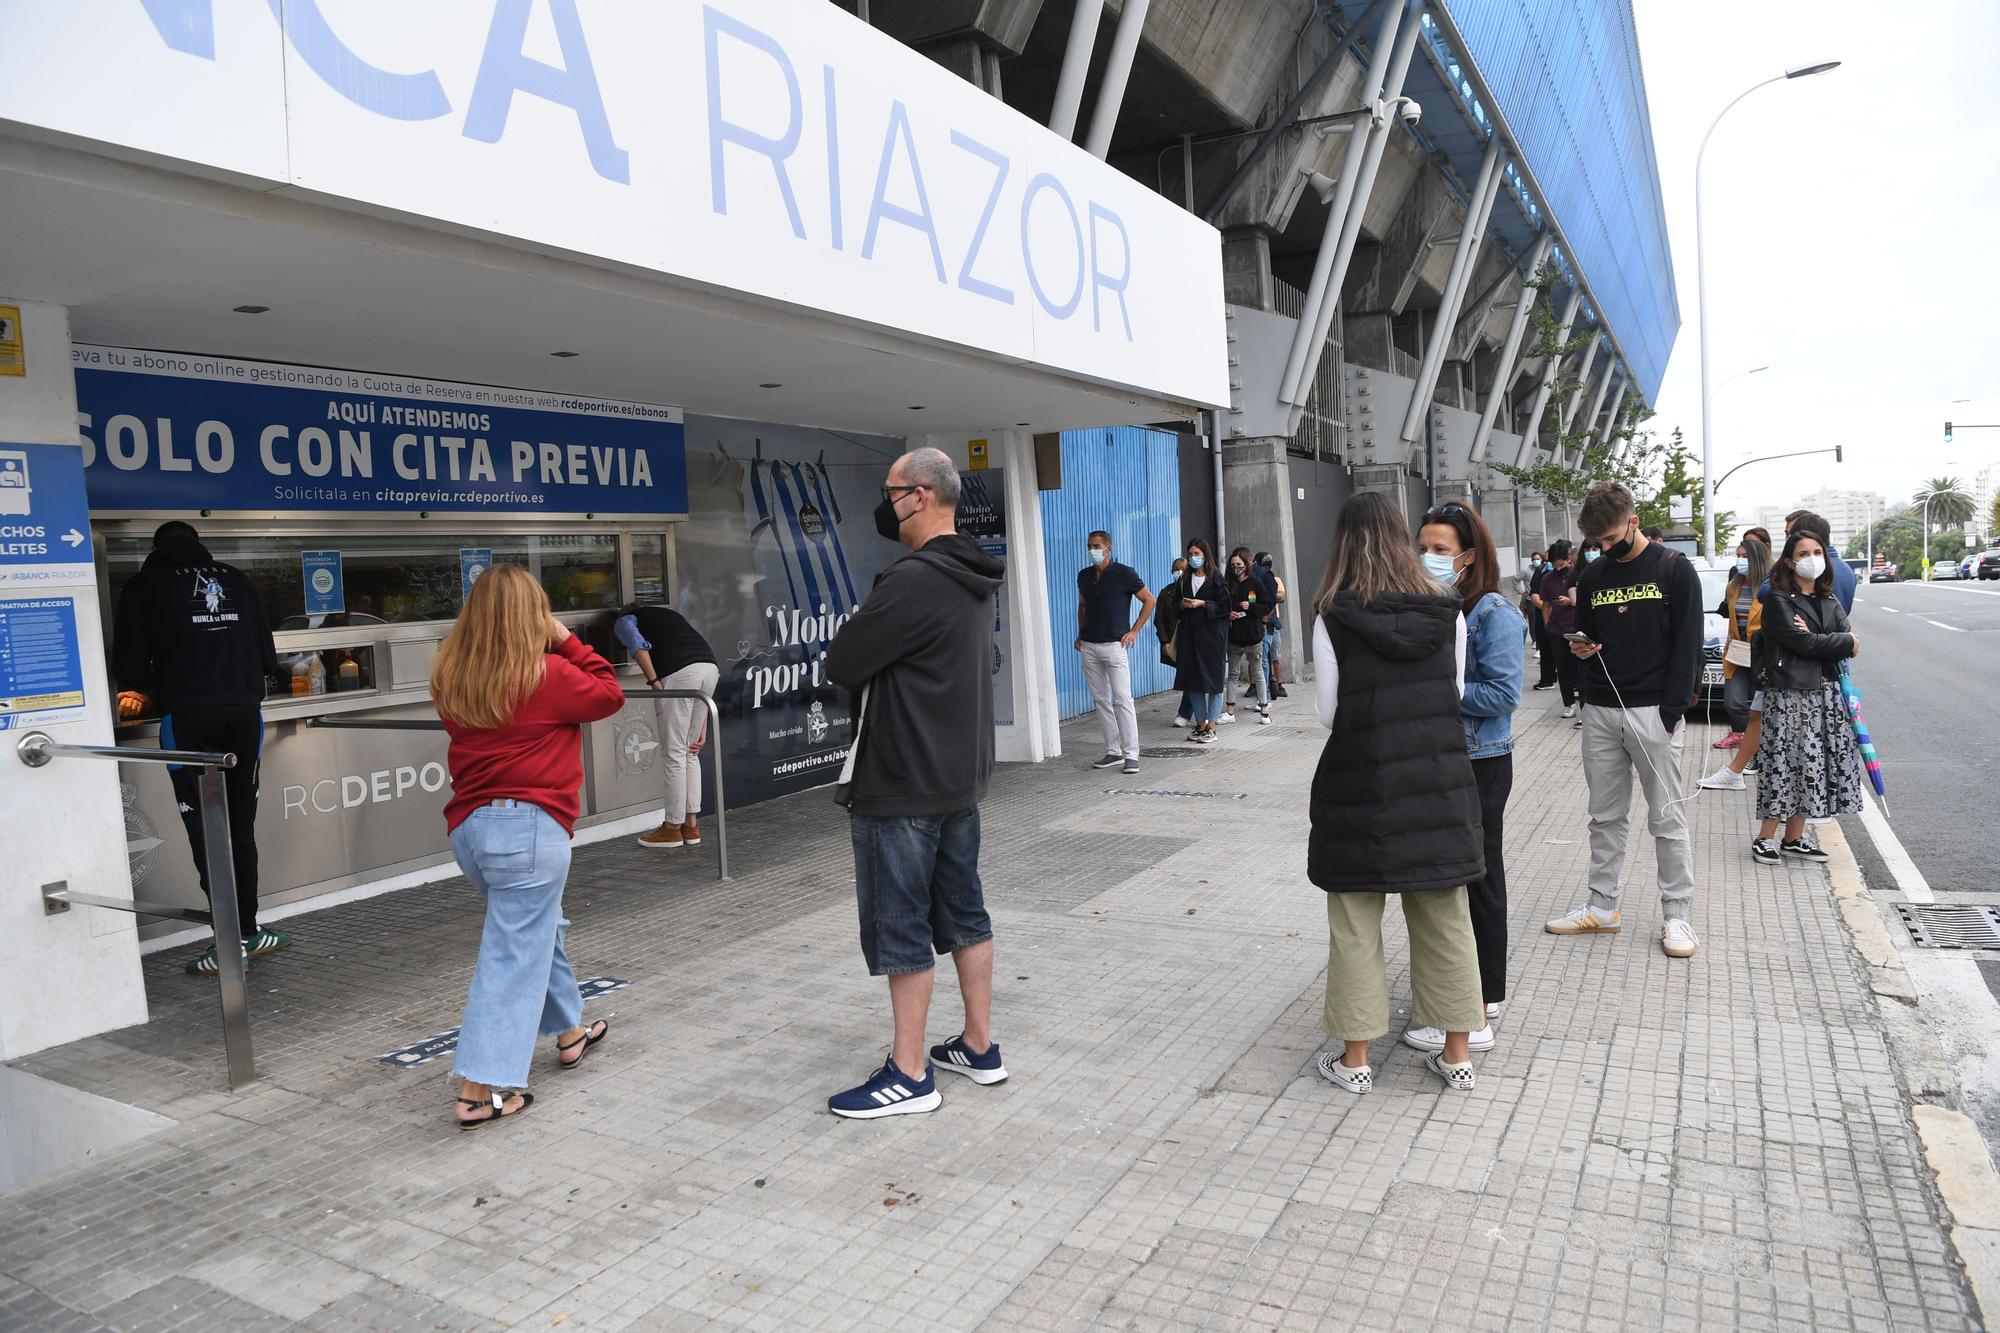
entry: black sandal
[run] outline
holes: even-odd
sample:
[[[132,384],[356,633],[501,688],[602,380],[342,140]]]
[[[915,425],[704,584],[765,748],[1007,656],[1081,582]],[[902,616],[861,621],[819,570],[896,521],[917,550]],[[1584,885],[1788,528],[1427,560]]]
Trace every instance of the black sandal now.
[[[505,1094],[499,1091],[492,1091],[489,1099],[457,1098],[458,1104],[473,1107],[492,1107],[487,1115],[474,1119],[456,1117],[461,1131],[473,1130],[499,1119],[513,1117],[526,1111],[536,1101],[532,1093]],[[506,1110],[506,1097],[517,1094],[521,1100],[520,1105],[511,1110]]]
[[[581,1065],[590,1048],[608,1036],[608,1020],[600,1020],[584,1029],[583,1035],[568,1044],[558,1043],[558,1064],[560,1069],[567,1070],[574,1069]],[[574,1061],[564,1061],[561,1055],[576,1049],[580,1046],[582,1050]],[[592,1028],[597,1029],[593,1034]]]

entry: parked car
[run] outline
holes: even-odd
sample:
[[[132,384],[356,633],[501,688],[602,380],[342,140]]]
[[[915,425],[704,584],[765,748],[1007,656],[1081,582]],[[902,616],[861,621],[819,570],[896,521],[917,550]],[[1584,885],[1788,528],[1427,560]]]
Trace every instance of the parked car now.
[[[1868,577],[1868,583],[1894,583],[1898,581],[1897,567],[1889,562],[1873,568]]]
[[[1704,656],[1702,672],[1697,690],[1696,704],[1711,722],[1724,714],[1723,652],[1728,632],[1728,621],[1715,610],[1725,599],[1730,578],[1734,572],[1734,562],[1691,557],[1701,583],[1704,614]]]
[[[1937,561],[1932,564],[1929,576],[1931,582],[1956,580],[1962,577],[1960,572],[1961,562],[1947,561]]]
[[[1967,554],[1956,563],[1956,577],[1960,579],[1970,579],[1974,577],[1980,552],[1975,551]]]
[[[2000,549],[1992,549],[1980,554],[1974,567],[1975,576],[1981,580],[2000,579]]]

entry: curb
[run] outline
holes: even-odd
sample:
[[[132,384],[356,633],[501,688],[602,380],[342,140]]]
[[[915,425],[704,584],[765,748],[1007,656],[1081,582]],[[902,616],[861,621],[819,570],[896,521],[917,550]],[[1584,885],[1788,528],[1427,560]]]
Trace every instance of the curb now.
[[[1852,943],[1867,969],[1911,1103],[1911,1114],[1938,1191],[1951,1218],[1950,1241],[1958,1255],[1983,1323],[2000,1321],[2000,1178],[1975,1123],[1959,1109],[1927,1098],[1958,1101],[1957,1089],[1948,1075],[1937,1077],[1947,1066],[1928,1027],[1912,1020],[1920,1006],[1918,993],[1842,829],[1837,822],[1819,830],[1831,858],[1827,866],[1829,886]],[[1895,1001],[1897,1008],[1879,1004],[1883,1000]]]

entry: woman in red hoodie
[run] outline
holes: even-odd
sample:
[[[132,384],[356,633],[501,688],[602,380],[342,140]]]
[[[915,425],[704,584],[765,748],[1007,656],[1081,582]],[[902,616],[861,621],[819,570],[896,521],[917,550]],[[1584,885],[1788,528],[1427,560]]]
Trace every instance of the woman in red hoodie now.
[[[457,1049],[455,1071],[463,1080],[455,1116],[464,1130],[525,1111],[534,1101],[525,1086],[536,1036],[556,1036],[559,1067],[572,1069],[609,1030],[605,1021],[582,1025],[582,1000],[564,946],[562,903],[581,788],[580,726],[615,714],[625,701],[612,667],[554,617],[540,584],[518,566],[494,565],[475,583],[454,626],[437,653],[431,676],[432,695],[450,738],[448,761],[453,791],[445,811],[456,861],[486,902],[486,919]]]

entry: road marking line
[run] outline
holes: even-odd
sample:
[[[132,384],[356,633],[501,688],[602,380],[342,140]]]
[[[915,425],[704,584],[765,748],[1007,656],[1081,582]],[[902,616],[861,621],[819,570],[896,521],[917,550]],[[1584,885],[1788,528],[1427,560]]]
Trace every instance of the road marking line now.
[[[1912,903],[1927,904],[1935,902],[1935,896],[1926,880],[1875,803],[1864,796],[1861,820],[1889,872],[1906,898]]]
[[[1918,580],[1913,580],[1907,585],[1899,585],[1934,589],[1939,591],[1948,590],[1964,593],[1993,596],[2000,596],[2000,590],[1977,587],[1963,587],[1964,580],[1953,580],[1942,583],[1932,582],[1928,583]]]
[[[1925,623],[1941,629],[1953,632],[1964,632],[1961,628],[1926,618]]]
[[[1900,608],[1891,607],[1885,605],[1877,609],[1880,609],[1888,613],[1895,614],[1901,614]]]

